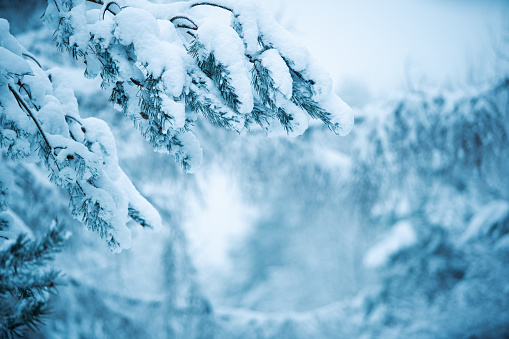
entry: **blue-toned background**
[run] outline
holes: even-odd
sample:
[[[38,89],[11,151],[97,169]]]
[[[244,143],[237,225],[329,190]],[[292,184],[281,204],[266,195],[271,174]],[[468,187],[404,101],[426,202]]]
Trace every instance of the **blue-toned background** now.
[[[38,336],[52,338],[194,338],[501,338],[509,335],[509,153],[509,4],[505,1],[414,0],[366,1],[262,1],[269,11],[307,46],[332,75],[337,93],[355,109],[356,123],[350,136],[337,137],[321,124],[313,124],[301,137],[268,139],[263,132],[240,136],[217,128],[202,120],[195,129],[204,151],[203,168],[195,175],[183,174],[170,157],[154,153],[133,128],[110,104],[98,81],[83,79],[83,66],[55,50],[48,30],[39,24],[45,5],[44,1],[0,1],[0,16],[9,18],[12,33],[47,67],[64,67],[78,98],[82,116],[97,116],[107,121],[115,134],[121,165],[140,191],[160,210],[166,229],[158,234],[133,230],[133,248],[118,255],[109,253],[104,244],[68,215],[66,196],[47,182],[44,172],[35,165],[7,164],[17,174],[13,208],[35,231],[58,215],[73,235],[54,264],[65,273],[69,282],[53,300],[54,313]]]

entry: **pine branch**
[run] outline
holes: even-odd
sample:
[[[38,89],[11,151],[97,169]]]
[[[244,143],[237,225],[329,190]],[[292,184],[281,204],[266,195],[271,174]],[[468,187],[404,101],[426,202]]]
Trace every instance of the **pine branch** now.
[[[24,329],[35,330],[42,324],[45,316],[49,314],[48,301],[49,293],[55,291],[57,286],[62,284],[59,271],[50,270],[41,271],[39,267],[45,266],[61,248],[65,240],[62,234],[64,228],[59,225],[54,227],[40,239],[30,240],[23,234],[19,236],[13,244],[0,252],[0,335],[10,337],[14,334],[19,335],[23,334]]]
[[[15,243],[11,245],[7,251],[0,252],[0,263],[4,263],[9,262],[10,265],[19,266],[23,263],[29,263],[38,264],[49,259],[57,252],[58,252],[64,241],[64,237],[62,236],[63,228],[62,224],[52,228],[51,228],[49,232],[42,238],[35,240],[30,240],[24,235],[20,235],[17,239]]]
[[[266,130],[270,124],[270,120],[274,118],[275,112],[271,109],[267,109],[267,107],[256,100],[253,109],[251,113],[247,115],[246,120],[247,126],[251,120],[253,121],[262,128]]]
[[[189,49],[189,54],[197,60],[198,65],[205,75],[211,79],[217,87],[222,97],[228,106],[232,107],[237,113],[241,104],[238,96],[235,92],[235,89],[230,85],[231,79],[229,70],[223,65],[217,61],[213,53],[208,54],[207,58],[203,60],[200,55],[200,50],[204,49],[203,45],[199,41],[194,40]]]
[[[277,90],[274,81],[270,75],[269,70],[262,66],[261,60],[255,59],[251,70],[252,76],[252,84],[261,101],[261,104],[270,110],[274,112],[281,124],[288,134],[294,130],[291,123],[294,119],[292,115],[288,114],[283,108],[276,105],[276,92]],[[261,120],[258,118],[254,120],[260,125]],[[255,114],[260,114],[259,106]]]
[[[198,25],[188,13],[193,8],[204,6],[216,7],[230,12],[255,9],[255,2],[246,7],[229,6],[227,1],[193,1],[146,7],[144,2],[130,2],[133,10],[143,9],[152,14],[145,17],[147,27],[153,27],[156,19],[166,19],[192,37],[165,41],[150,29],[142,34],[127,32],[125,40],[118,38],[124,23],[103,31],[93,28],[73,27],[71,17],[84,15],[77,10],[74,14],[71,10],[48,19],[47,23],[55,27],[58,23],[57,44],[66,48],[74,55],[84,55],[90,63],[90,74],[100,73],[103,81],[101,86],[111,91],[110,100],[121,106],[125,115],[132,119],[147,141],[158,151],[167,151],[181,161],[191,154],[198,154],[196,139],[190,132],[198,112],[215,125],[238,131],[248,129],[251,121],[265,127],[278,121],[288,133],[292,131],[302,133],[307,124],[303,114],[306,110],[312,117],[321,119],[331,130],[345,134],[350,130],[353,120],[349,114],[347,106],[336,100],[326,79],[319,74],[317,81],[306,77],[315,74],[315,67],[306,50],[285,31],[270,19],[258,20],[259,11],[248,13],[235,12],[230,25],[218,27],[211,25]],[[270,71],[255,64],[255,71],[264,72],[253,84],[255,93],[249,90],[249,75],[241,69],[247,65],[245,57],[256,64],[262,64],[260,55],[270,48],[279,54],[268,61]],[[185,48],[195,61],[177,55],[175,60],[163,59],[153,52],[167,48],[177,52]],[[208,79],[206,84],[197,83],[188,70],[196,65]],[[88,29],[91,38],[87,44],[71,46],[72,36],[86,34]],[[292,98],[291,79],[304,88]],[[171,101],[181,104],[184,98],[186,106],[184,128],[180,123],[184,120],[179,105],[173,105]],[[286,88],[274,88],[275,81],[269,77],[272,73],[286,77],[276,83]],[[217,49],[228,49],[231,44],[233,57],[225,57]],[[178,108],[179,119],[173,120],[170,110]],[[87,0],[97,4],[109,4],[103,0]],[[213,39],[218,34],[227,34],[224,39]],[[246,21],[248,14],[255,17],[254,22]],[[290,69],[292,79],[286,75],[286,66]],[[292,70],[292,66],[297,66],[302,75]],[[180,138],[181,133],[189,133],[189,137]],[[202,43],[198,33],[203,27]],[[129,20],[128,12],[120,21]],[[277,36],[288,38],[285,44]],[[179,122],[176,128],[172,125],[175,120]],[[267,30],[271,30],[274,34],[267,34]],[[327,109],[334,110],[329,115]],[[174,13],[166,18],[167,13]]]
[[[333,116],[319,105],[317,102],[312,99],[312,92],[311,85],[313,84],[305,80],[301,74],[296,71],[290,70],[293,80],[293,85],[291,101],[296,105],[307,112],[311,117],[315,119],[319,119],[326,125],[328,129],[337,134],[337,126],[332,121]]]

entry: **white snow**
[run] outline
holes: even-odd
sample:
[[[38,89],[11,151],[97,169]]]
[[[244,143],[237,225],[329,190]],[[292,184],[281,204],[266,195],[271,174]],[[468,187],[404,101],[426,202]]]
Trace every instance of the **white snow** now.
[[[509,223],[509,203],[504,200],[499,200],[497,201],[493,201],[481,208],[475,215],[460,240],[460,244],[465,244],[470,241],[475,240],[476,238],[488,236],[498,224]]]
[[[329,113],[331,113],[333,117],[332,117],[331,121],[334,126],[334,132],[340,136],[344,136],[350,133],[354,123],[354,118],[352,109],[340,98],[334,94],[330,94],[328,97],[320,102],[321,106]]]
[[[274,49],[268,49],[262,53],[259,57],[263,66],[264,67],[269,70],[270,75],[274,82],[275,86],[283,95],[286,99],[290,99],[292,95],[293,83],[289,70],[286,64],[278,52]]]
[[[14,74],[18,75],[25,74],[30,74],[32,71],[29,65],[24,59],[5,48],[0,45],[0,75],[5,76],[9,76],[9,74]]]
[[[410,221],[403,220],[395,224],[382,240],[372,247],[365,256],[363,262],[366,267],[371,268],[377,268],[386,264],[394,254],[403,249],[408,248],[415,244],[417,240],[417,236]]]
[[[161,99],[162,99],[161,103],[162,111],[169,115],[173,118],[171,127],[175,129],[179,128],[184,127],[186,118],[185,115],[185,104],[182,102],[177,102],[173,100],[167,96],[161,94]],[[167,126],[166,131],[169,127],[171,126]]]
[[[116,27],[114,33],[115,37],[119,39],[122,44],[126,46],[141,40],[146,36],[152,35],[157,36],[159,35],[159,26],[155,18],[148,11],[132,7],[127,7],[115,16]]]
[[[12,53],[17,55],[21,55],[25,50],[18,42],[9,32],[10,28],[9,22],[6,19],[0,18],[0,46],[1,46],[8,50]]]
[[[246,65],[243,42],[234,30],[229,26],[217,21],[212,20],[201,25],[197,31],[198,41],[204,46],[205,52],[200,57],[205,60],[212,52],[218,63],[222,64],[228,71],[229,84],[234,88],[234,91],[237,95],[240,102],[239,113],[248,113],[252,111],[253,107],[253,98],[250,77]]]
[[[190,167],[187,172],[190,173],[195,173],[199,168],[201,164],[203,155],[203,151],[198,141],[192,132],[186,132],[179,135],[179,139],[184,146],[176,152],[180,154],[178,156],[185,158]]]
[[[301,75],[307,80],[311,80],[312,82],[311,86],[312,90],[312,98],[317,101],[319,101],[329,96],[332,90],[333,84],[332,79],[328,71],[315,59],[310,57],[309,63],[307,68],[302,71]]]
[[[258,9],[258,25],[260,34],[264,43],[277,49],[281,55],[294,70],[298,72],[305,70],[308,66],[310,57],[310,53],[302,43],[285,29],[278,24],[264,8],[260,6]]]

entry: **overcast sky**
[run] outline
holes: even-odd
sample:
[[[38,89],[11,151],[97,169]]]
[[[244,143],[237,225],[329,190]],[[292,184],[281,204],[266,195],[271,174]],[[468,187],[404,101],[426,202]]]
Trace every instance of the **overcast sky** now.
[[[338,90],[343,90],[347,87],[365,86],[373,95],[385,95],[390,91],[410,86],[421,88],[426,85],[441,88],[463,86],[473,82],[479,83],[491,78],[506,65],[496,64],[494,49],[500,44],[504,25],[509,36],[509,1],[495,0],[359,0],[355,1],[335,0],[261,0],[289,29],[298,34],[316,58],[323,62],[333,75]]]

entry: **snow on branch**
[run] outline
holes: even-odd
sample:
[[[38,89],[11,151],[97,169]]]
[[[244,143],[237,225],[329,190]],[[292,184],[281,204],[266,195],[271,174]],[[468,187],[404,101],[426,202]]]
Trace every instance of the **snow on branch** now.
[[[112,133],[105,122],[96,118],[80,119],[77,102],[73,92],[59,69],[42,70],[32,57],[25,58],[28,54],[9,32],[9,24],[3,18],[0,22],[0,147],[6,150],[7,156],[14,160],[42,161],[50,173],[50,180],[68,191],[70,198],[69,206],[74,217],[83,221],[88,228],[96,232],[106,240],[111,250],[119,251],[130,247],[131,237],[126,224],[130,217],[141,225],[157,229],[161,223],[158,213],[138,192],[118,165],[115,142]]]
[[[306,130],[309,118],[319,119],[337,135],[347,135],[353,126],[353,116],[350,107],[332,92],[332,82],[330,76],[310,55],[308,51],[299,41],[283,28],[254,0],[234,1],[181,1],[168,4],[156,4],[143,0],[94,1],[90,0],[50,0],[44,18],[45,22],[54,32],[54,39],[59,48],[67,49],[73,56],[84,58],[86,65],[86,76],[92,77],[101,76],[103,88],[111,93],[110,100],[131,119],[144,137],[158,151],[172,154],[186,172],[194,172],[201,165],[202,151],[192,131],[198,112],[215,125],[239,132],[248,131],[257,125],[271,135],[287,134],[300,135]],[[232,13],[230,25],[205,17],[198,17],[194,7],[213,6]],[[115,15],[105,15],[108,10]]]

